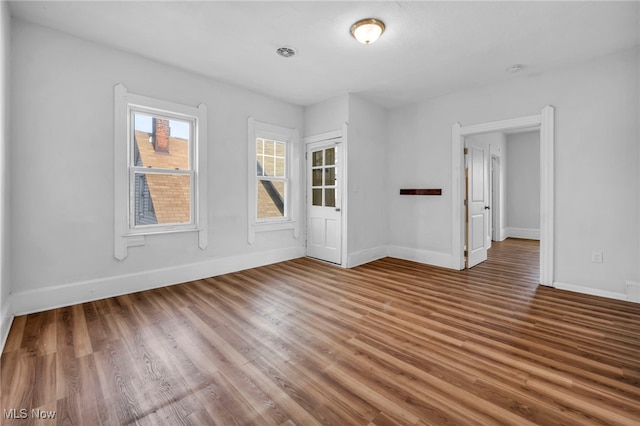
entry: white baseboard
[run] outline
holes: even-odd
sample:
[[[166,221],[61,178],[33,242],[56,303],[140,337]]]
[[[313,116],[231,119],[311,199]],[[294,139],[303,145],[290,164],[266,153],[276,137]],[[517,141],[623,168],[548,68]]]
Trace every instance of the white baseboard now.
[[[640,283],[631,281],[627,281],[626,284],[626,288],[627,300],[634,302],[640,303]]]
[[[451,253],[446,253],[396,246],[388,246],[388,256],[405,260],[413,261],[430,265],[452,269],[459,269],[453,265]]]
[[[135,292],[172,285],[238,271],[302,257],[306,254],[304,247],[294,247],[264,252],[259,252],[223,258],[213,259],[208,261],[117,276],[84,281],[13,293],[11,299],[13,314],[19,315],[42,311]]]
[[[4,349],[9,331],[14,317],[12,307],[12,295],[9,296],[0,309],[0,354]]]
[[[498,237],[497,241],[504,241],[508,236],[507,232],[507,228],[500,228],[498,234],[497,238]]]
[[[558,282],[554,282],[553,287],[561,290],[565,290],[574,292],[579,293],[597,296],[613,299],[625,301],[629,300],[626,294],[622,293],[612,292],[593,288],[570,284]]]
[[[503,235],[506,235],[506,237],[526,239],[540,240],[540,230],[538,229],[522,228],[506,227]]]
[[[360,265],[374,261],[388,256],[388,251],[386,246],[380,246],[360,251],[358,252],[348,254],[347,267],[352,268]]]

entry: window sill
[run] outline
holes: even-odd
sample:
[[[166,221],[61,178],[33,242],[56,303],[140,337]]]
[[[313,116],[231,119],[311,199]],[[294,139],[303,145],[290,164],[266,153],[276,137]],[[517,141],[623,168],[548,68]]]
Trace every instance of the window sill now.
[[[142,229],[130,230],[126,237],[133,237],[149,235],[164,234],[174,233],[191,232],[199,232],[203,229],[191,227],[187,228],[176,227],[174,228],[168,227],[163,229]]]

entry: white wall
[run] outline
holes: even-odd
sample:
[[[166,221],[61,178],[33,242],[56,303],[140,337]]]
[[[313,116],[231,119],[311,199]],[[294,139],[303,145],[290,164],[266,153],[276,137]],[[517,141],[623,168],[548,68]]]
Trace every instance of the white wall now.
[[[303,129],[303,108],[252,92],[18,20],[12,20],[11,86],[16,96],[12,99],[11,158],[12,169],[11,237],[13,302],[17,313],[179,282],[304,255],[303,239],[295,240],[291,230],[259,233],[252,247],[247,242],[247,117],[289,128]],[[124,84],[130,92],[195,106],[202,102],[208,106],[209,245],[206,250],[199,250],[196,233],[180,233],[147,237],[146,246],[129,248],[129,256],[122,262],[114,259],[113,174],[113,87],[118,83]]]
[[[349,96],[346,95],[332,98],[314,105],[304,107],[304,137],[316,136],[325,133],[342,130],[344,124],[348,121],[349,113]]]
[[[386,245],[388,240],[387,191],[387,110],[362,99],[356,95],[349,94],[348,158],[348,266],[350,267],[386,256]]]
[[[546,105],[554,105],[556,114],[555,146],[556,164],[555,281],[600,294],[624,296],[626,280],[638,281],[639,196],[638,91],[638,49],[634,48],[573,66],[528,77],[516,77],[504,84],[471,90],[421,102],[391,111],[389,126],[389,186],[394,189],[409,184],[439,185],[444,189],[442,197],[426,197],[416,202],[390,195],[390,241],[395,245],[445,261],[452,267],[451,127],[454,122],[469,125],[536,114]],[[601,264],[590,263],[592,249],[603,249],[605,261]]]
[[[387,111],[353,94],[348,94],[305,107],[304,114],[306,137],[343,129],[343,125],[347,122],[346,151],[348,176],[346,184],[347,209],[346,221],[342,227],[347,233],[347,253],[346,266],[351,267],[383,257],[387,255],[388,225],[386,202],[387,187],[386,178]]]
[[[10,162],[9,161],[9,103],[10,95],[9,91],[10,35],[10,16],[7,2],[3,0],[0,4],[0,61],[2,65],[0,69],[0,348],[3,348],[12,318],[12,311],[9,303],[10,287],[10,277],[9,222],[9,192],[8,187]]]
[[[506,191],[507,217],[508,234],[513,237],[539,239],[540,221],[540,131],[533,132],[519,133],[507,135],[507,162],[508,166]]]
[[[389,241],[389,254],[395,257],[448,267],[451,263],[451,228],[452,224],[451,201],[451,162],[443,160],[450,157],[450,148],[451,135],[446,133],[438,134],[434,140],[431,135],[440,121],[437,117],[433,117],[426,102],[389,111],[387,151]],[[442,196],[415,196],[399,195],[399,189],[424,188],[442,189]],[[442,122],[450,128],[452,122],[446,120]]]

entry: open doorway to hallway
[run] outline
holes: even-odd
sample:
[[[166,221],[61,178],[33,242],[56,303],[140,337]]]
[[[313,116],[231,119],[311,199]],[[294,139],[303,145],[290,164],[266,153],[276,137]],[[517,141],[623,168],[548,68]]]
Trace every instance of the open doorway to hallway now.
[[[467,137],[495,132],[504,132],[523,129],[540,129],[540,277],[540,284],[547,286],[553,286],[554,280],[554,202],[555,198],[554,155],[554,108],[548,105],[541,109],[540,114],[518,117],[509,119],[464,126],[457,122],[452,124],[452,181],[453,219],[452,223],[453,245],[452,249],[453,259],[453,265],[458,269],[465,269],[467,245],[466,239],[468,235],[465,218],[467,211],[465,207],[466,200],[464,196],[467,183],[465,176],[465,142]],[[474,242],[482,243],[482,234],[474,234]],[[486,260],[486,246],[483,253]]]
[[[539,263],[540,259],[539,255],[540,243],[538,240],[526,239],[508,238],[502,241],[494,242],[491,249],[488,253],[487,261],[477,266],[480,273],[485,269],[500,276],[507,274],[519,278],[511,283],[521,288],[526,287],[534,288],[538,286],[539,280]]]
[[[509,238],[525,239],[537,242],[537,250],[539,254],[541,197],[540,188],[540,130],[536,129],[521,129],[466,136],[465,143],[468,152],[482,152],[484,164],[482,168],[484,174],[482,188],[477,188],[484,191],[484,219],[475,222],[481,222],[488,256],[495,245]],[[467,173],[468,179],[473,179],[473,173]],[[467,216],[469,221],[474,217],[471,213]],[[472,206],[473,200],[469,200],[467,207]],[[501,250],[506,250],[511,245],[503,246]]]

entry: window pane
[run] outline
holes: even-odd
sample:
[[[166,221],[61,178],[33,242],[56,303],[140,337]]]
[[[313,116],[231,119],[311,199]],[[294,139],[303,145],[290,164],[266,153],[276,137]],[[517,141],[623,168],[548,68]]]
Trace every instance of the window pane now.
[[[260,156],[263,154],[263,139],[257,138],[256,141],[256,154]]]
[[[274,141],[266,140],[264,142],[264,154],[266,155],[273,156],[275,152],[274,149]]]
[[[316,151],[312,153],[312,166],[322,166],[323,164],[323,152],[321,149],[320,151]]]
[[[276,167],[275,170],[275,176],[280,177],[285,177],[285,159],[276,157],[275,162]]]
[[[132,156],[133,166],[161,168],[175,170],[189,170],[189,148],[192,122],[164,118],[135,112],[133,117],[134,125],[133,137],[135,141],[134,152]]]
[[[326,149],[326,152],[325,165],[335,165],[335,148],[329,148],[331,149]]]
[[[284,206],[285,182],[274,182],[267,180],[257,180],[257,218],[260,219],[284,217]]]
[[[275,176],[275,159],[273,156],[269,156],[265,155],[264,158],[263,168],[264,170],[264,176]]]
[[[276,150],[275,155],[279,157],[285,157],[285,143],[283,142],[276,142]]]
[[[332,168],[325,168],[325,185],[330,186],[335,185],[335,167],[330,167]]]
[[[257,176],[264,176],[264,158],[262,155],[258,155],[257,158],[257,171],[256,169]]]
[[[317,206],[322,206],[322,189],[313,189],[312,192],[312,205]]]
[[[331,188],[327,188],[325,191],[325,206],[331,207],[335,207],[336,206],[335,193],[335,189]]]
[[[322,169],[314,169],[312,172],[312,186],[322,186]]]
[[[134,201],[134,219],[135,225],[174,224],[191,223],[191,213],[190,209],[191,197],[191,175],[185,175],[141,173],[135,173]]]

